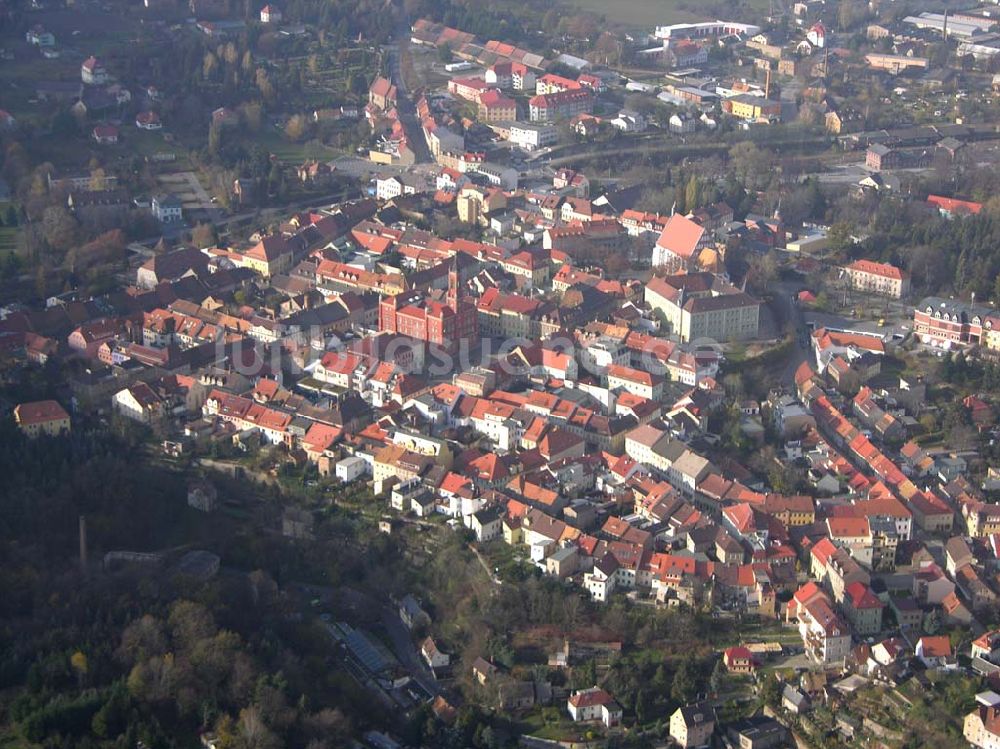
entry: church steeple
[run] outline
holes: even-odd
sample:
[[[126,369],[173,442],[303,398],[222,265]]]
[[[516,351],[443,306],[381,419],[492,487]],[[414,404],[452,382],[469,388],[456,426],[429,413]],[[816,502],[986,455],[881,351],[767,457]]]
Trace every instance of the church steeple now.
[[[458,311],[459,275],[457,257],[457,252],[452,258],[448,276],[448,283],[447,302],[453,311]]]

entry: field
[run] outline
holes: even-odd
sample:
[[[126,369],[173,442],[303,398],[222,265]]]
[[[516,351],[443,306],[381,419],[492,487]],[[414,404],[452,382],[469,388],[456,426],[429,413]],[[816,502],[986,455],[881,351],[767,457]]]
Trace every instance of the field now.
[[[569,4],[581,10],[605,16],[610,22],[626,26],[648,28],[659,25],[705,19],[678,7],[678,0],[626,0],[610,5],[604,0],[567,0]]]
[[[703,3],[692,0],[624,0],[611,4],[603,0],[566,0],[567,4],[581,10],[604,16],[611,24],[629,27],[639,27],[651,31],[653,26],[698,21],[712,20],[722,17],[753,22],[755,17],[766,13],[769,6],[768,0],[741,0]]]
[[[0,258],[5,257],[7,253],[15,251],[17,246],[17,235],[18,229],[11,227],[2,227],[0,230]]]

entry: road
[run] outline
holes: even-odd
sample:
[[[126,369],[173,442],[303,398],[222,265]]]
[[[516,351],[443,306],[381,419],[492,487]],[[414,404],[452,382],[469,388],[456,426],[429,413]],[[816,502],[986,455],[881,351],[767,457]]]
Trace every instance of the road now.
[[[468,547],[473,553],[488,576],[497,587],[503,584],[502,580],[497,576],[493,572],[484,558],[474,544],[470,543]]]
[[[771,305],[777,319],[788,321],[790,327],[793,332],[793,348],[787,360],[781,375],[780,380],[783,384],[794,385],[794,376],[800,365],[809,360],[811,354],[808,339],[804,340],[800,334],[804,324],[801,309],[796,300],[796,296],[802,287],[802,283],[783,281],[772,285],[774,294]]]
[[[423,660],[411,636],[410,632],[399,617],[398,609],[391,601],[345,586],[337,588],[295,582],[292,587],[313,598],[320,598],[336,609],[347,609],[363,621],[372,620],[377,616],[389,639],[393,653],[410,675],[429,695],[436,696],[442,692],[441,687]]]
[[[362,193],[355,188],[351,187],[332,194],[294,201],[278,206],[271,206],[231,215],[212,222],[216,227],[224,230],[229,227],[250,221],[258,217],[262,225],[268,223],[267,216],[280,217],[292,212],[304,210],[318,206],[327,206],[362,197]],[[131,242],[127,247],[131,252],[149,257],[154,255],[152,248],[160,239],[163,234],[160,234]]]
[[[400,59],[402,52],[410,42],[410,22],[404,9],[401,4],[397,11],[399,18],[394,34],[394,43],[384,48],[389,57],[389,70],[390,78],[397,88],[397,110],[407,136],[409,144],[415,155],[417,163],[427,163],[433,161],[416,114],[415,106],[412,100],[413,92],[408,91],[405,79],[401,72]]]

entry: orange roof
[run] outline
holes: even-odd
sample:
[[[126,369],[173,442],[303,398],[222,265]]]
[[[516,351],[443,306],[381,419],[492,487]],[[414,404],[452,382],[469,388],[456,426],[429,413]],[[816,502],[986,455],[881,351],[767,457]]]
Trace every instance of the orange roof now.
[[[972,214],[979,214],[984,205],[981,203],[951,198],[935,195],[928,195],[927,202],[950,213],[957,213],[966,212]]]
[[[952,653],[951,643],[948,636],[924,636],[918,641],[918,645],[922,650],[922,654],[927,657],[950,657]]]
[[[315,452],[321,452],[327,449],[333,444],[341,438],[343,432],[340,428],[330,425],[318,423],[314,423],[307,432],[302,441],[308,450]]]
[[[704,227],[680,214],[674,214],[667,223],[660,235],[656,244],[661,247],[684,259],[688,259],[693,256],[705,232]]]
[[[901,280],[909,275],[894,265],[863,259],[859,259],[846,266],[848,270],[852,270],[874,275],[894,280]]]

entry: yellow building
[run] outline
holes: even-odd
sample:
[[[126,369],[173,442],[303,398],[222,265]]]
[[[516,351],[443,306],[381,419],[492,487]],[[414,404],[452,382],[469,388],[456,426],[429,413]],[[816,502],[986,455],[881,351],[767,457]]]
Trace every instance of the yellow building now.
[[[764,98],[748,94],[741,94],[725,100],[722,107],[735,117],[748,120],[756,120],[780,118],[781,110],[781,103]]]
[[[242,265],[253,270],[266,278],[283,273],[291,268],[293,252],[288,240],[279,235],[270,235],[263,238],[242,256]]]
[[[60,404],[53,399],[19,404],[14,408],[14,416],[18,427],[28,438],[34,438],[44,434],[50,436],[57,436],[64,433],[69,433],[71,429],[70,416]]]

